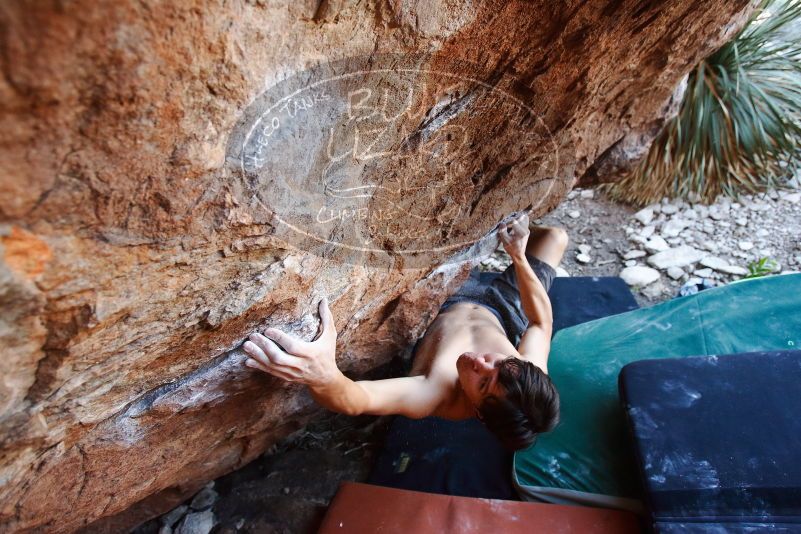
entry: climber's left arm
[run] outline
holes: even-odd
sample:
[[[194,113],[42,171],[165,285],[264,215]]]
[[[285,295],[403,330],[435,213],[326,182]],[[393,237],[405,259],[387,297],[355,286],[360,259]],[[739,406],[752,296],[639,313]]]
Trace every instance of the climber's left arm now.
[[[319,309],[322,326],[320,336],[310,343],[273,328],[267,329],[264,334],[254,333],[244,345],[244,349],[251,357],[244,362],[249,366],[286,380],[308,385],[315,400],[328,409],[349,415],[370,414],[378,415],[389,414],[399,414],[411,417],[423,417],[430,414],[437,405],[437,392],[425,377],[406,377],[383,380],[355,382],[345,376],[336,366],[336,331],[333,317],[325,299],[320,302]]]

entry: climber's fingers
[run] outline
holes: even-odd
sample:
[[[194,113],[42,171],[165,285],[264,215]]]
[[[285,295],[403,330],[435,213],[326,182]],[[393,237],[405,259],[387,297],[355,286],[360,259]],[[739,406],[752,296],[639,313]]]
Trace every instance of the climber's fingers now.
[[[514,238],[521,239],[526,238],[530,232],[528,225],[528,216],[524,214],[524,215],[517,219],[511,223],[511,233]]]
[[[245,362],[246,366],[262,371],[287,381],[298,381],[299,376],[287,370],[289,368],[284,368],[272,365],[268,367],[262,364],[258,361],[249,357]]]
[[[508,226],[504,224],[499,228],[498,233],[498,234],[500,238],[503,243],[507,243],[511,242],[512,237],[511,237]]]
[[[261,346],[253,341],[247,341],[243,347],[245,352],[251,357],[245,360],[245,365],[265,372],[288,381],[297,381],[302,377],[302,373],[299,369],[276,363],[272,360],[281,361],[281,359],[274,356],[270,356],[263,350]]]
[[[258,333],[254,333],[249,336],[249,341],[245,343],[244,349],[261,363],[269,368],[275,366],[289,367],[297,369],[303,368],[301,358],[288,354],[284,351],[274,342],[270,339]]]
[[[245,361],[245,365],[252,368],[260,370],[264,372],[268,373],[270,372],[267,367],[266,367],[257,360],[252,358],[247,358]]]
[[[498,231],[498,234],[502,242],[506,244],[511,244],[513,241],[527,237],[530,232],[528,227],[529,221],[528,215],[524,213],[516,219],[507,224],[501,225]]]
[[[528,229],[530,221],[527,213],[523,212],[512,224],[520,227],[524,229]]]
[[[279,345],[288,353],[293,355],[302,356],[309,354],[310,343],[302,340],[290,334],[286,333],[274,328],[268,328],[264,333],[267,339],[272,340]]]
[[[322,333],[333,332],[334,336],[336,336],[336,328],[332,312],[329,307],[327,297],[323,296],[320,301],[319,306],[319,310],[322,326]]]

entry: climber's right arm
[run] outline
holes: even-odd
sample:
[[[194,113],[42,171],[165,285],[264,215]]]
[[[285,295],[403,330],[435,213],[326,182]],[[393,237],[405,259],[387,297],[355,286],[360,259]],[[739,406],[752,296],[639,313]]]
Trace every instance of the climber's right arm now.
[[[344,376],[336,365],[335,353],[336,347],[336,331],[332,314],[325,298],[320,301],[319,309],[322,326],[320,336],[310,343],[273,328],[267,329],[263,334],[253,333],[243,347],[250,357],[244,364],[283,379],[308,385],[315,400],[328,409],[349,415],[368,414],[380,415],[389,414],[399,414],[411,417],[423,417],[430,414],[436,406],[436,389],[432,388],[425,377],[406,377],[383,380],[355,382]]]

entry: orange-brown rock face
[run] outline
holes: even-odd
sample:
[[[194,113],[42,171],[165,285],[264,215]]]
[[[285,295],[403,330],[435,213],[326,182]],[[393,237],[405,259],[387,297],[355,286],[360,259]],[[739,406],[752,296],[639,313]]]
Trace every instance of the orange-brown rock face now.
[[[548,212],[581,177],[592,179],[638,139],[659,128],[684,73],[738,30],[750,8],[745,0],[672,0],[648,5],[634,0],[580,2],[432,1],[312,2],[20,1],[0,5],[0,350],[0,530],[71,532],[129,510],[128,524],[159,512],[205,482],[246,463],[305,421],[316,409],[305,390],[244,368],[240,344],[249,333],[270,324],[310,337],[316,332],[316,296],[329,295],[339,332],[338,361],[346,372],[360,372],[386,361],[420,335],[448,293],[462,281],[473,257],[493,244],[496,223],[530,206],[535,216]]]

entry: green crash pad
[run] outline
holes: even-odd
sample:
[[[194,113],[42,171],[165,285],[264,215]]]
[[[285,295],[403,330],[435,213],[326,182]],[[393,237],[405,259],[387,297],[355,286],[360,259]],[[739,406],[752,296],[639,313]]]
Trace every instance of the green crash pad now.
[[[617,379],[623,366],[636,360],[737,353],[755,351],[801,348],[801,273],[746,280],[629,312],[592,321],[561,330],[553,337],[548,370],[561,396],[561,422],[554,431],[541,435],[531,448],[516,453],[513,467],[515,484],[523,499],[565,504],[576,503],[641,511],[642,503],[633,449],[618,396]]]

